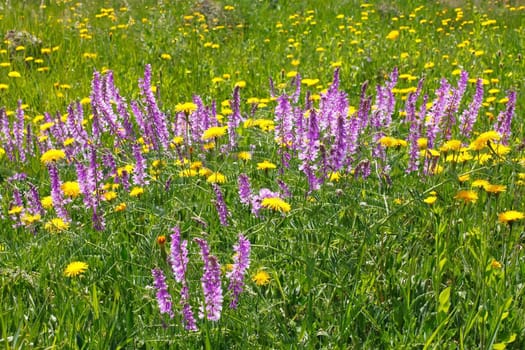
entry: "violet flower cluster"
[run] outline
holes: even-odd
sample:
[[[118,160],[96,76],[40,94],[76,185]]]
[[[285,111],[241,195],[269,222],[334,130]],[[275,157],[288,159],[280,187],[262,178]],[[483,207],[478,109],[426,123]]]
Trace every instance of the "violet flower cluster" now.
[[[210,254],[208,242],[200,237],[194,239],[200,248],[200,253],[203,264],[203,273],[201,279],[201,284],[203,299],[199,304],[199,318],[204,318],[210,321],[219,321],[222,313],[224,297],[221,276],[221,266],[216,256]],[[175,227],[171,236],[170,252],[167,259],[172,271],[174,279],[181,286],[179,304],[181,308],[182,321],[186,330],[197,332],[198,328],[191,304],[190,291],[187,275],[187,270],[189,261],[188,254],[188,241],[181,239],[180,227]],[[238,242],[233,246],[234,254],[232,269],[225,275],[229,281],[228,288],[230,299],[229,308],[237,309],[240,295],[244,287],[244,279],[250,264],[250,254],[251,246],[249,240],[244,235],[239,235]],[[171,296],[168,291],[166,279],[161,269],[156,268],[151,271],[154,279],[154,286],[157,291],[157,300],[161,314],[167,314],[173,319],[174,314]]]

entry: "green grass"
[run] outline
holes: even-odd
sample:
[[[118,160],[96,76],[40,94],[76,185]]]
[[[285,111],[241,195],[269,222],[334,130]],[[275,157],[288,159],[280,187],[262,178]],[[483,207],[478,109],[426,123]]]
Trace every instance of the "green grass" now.
[[[281,169],[281,147],[274,139],[274,132],[252,127],[237,128],[238,145],[230,153],[219,152],[229,136],[218,137],[216,148],[204,152],[198,143],[181,146],[182,155],[228,177],[221,187],[229,213],[228,226],[221,226],[215,206],[216,195],[204,176],[180,177],[180,172],[188,169],[173,148],[145,153],[149,183],[140,197],[133,197],[121,186],[115,190],[117,198],[99,203],[107,226],[102,232],[93,229],[92,214],[80,196],[65,205],[72,219],[68,229],[54,234],[44,226],[57,215],[52,208],[33,224],[14,227],[20,216],[10,213],[17,190],[28,208],[29,182],[35,185],[41,197],[50,195],[50,178],[36,146],[26,162],[0,155],[0,223],[0,346],[8,349],[217,348],[496,349],[521,349],[525,343],[523,220],[509,225],[498,221],[498,214],[512,209],[524,213],[523,94],[525,78],[524,6],[491,1],[476,5],[467,0],[456,8],[446,2],[408,1],[397,5],[387,1],[315,1],[240,1],[232,4],[221,1],[209,12],[188,0],[172,5],[150,0],[123,2],[97,0],[83,4],[67,1],[36,3],[15,1],[0,6],[0,35],[12,30],[27,32],[39,39],[38,43],[23,42],[23,50],[6,41],[0,47],[0,90],[0,103],[13,123],[19,99],[23,102],[26,124],[38,134],[43,113],[67,115],[67,105],[90,96],[93,72],[113,71],[116,86],[127,102],[142,98],[138,84],[147,63],[151,64],[158,103],[169,118],[174,118],[177,106],[199,95],[207,107],[216,101],[218,113],[229,119],[226,104],[237,81],[247,82],[241,90],[241,115],[252,116],[248,98],[269,99],[253,111],[255,118],[274,120],[277,103],[270,97],[269,78],[273,79],[277,94],[294,92],[292,73],[320,81],[312,86],[303,85],[299,101],[292,106],[303,109],[307,90],[315,97],[325,93],[332,81],[335,67],[340,66],[341,89],[348,94],[349,105],[358,110],[362,83],[368,82],[367,94],[375,104],[376,86],[385,83],[396,66],[401,75],[395,91],[396,107],[387,135],[404,139],[410,134],[402,113],[408,90],[424,77],[423,93],[432,101],[443,77],[456,87],[460,70],[466,70],[471,80],[459,111],[466,109],[475,92],[475,78],[484,78],[484,101],[472,138],[461,138],[456,127],[452,136],[468,146],[480,133],[491,130],[510,90],[518,92],[509,154],[497,154],[488,148],[479,152],[493,156],[488,162],[476,161],[477,153],[470,150],[473,159],[463,162],[446,162],[444,150],[439,161],[442,171],[431,175],[404,172],[408,161],[407,147],[387,148],[390,183],[379,173],[382,163],[370,155],[376,141],[371,129],[359,138],[359,157],[372,161],[372,175],[365,180],[341,171],[340,181],[326,181],[319,190],[310,191],[296,152],[291,152],[290,168]],[[172,277],[157,238],[170,235],[177,224],[189,245],[188,283],[194,312],[203,298],[201,287],[202,264],[195,237],[205,237],[224,269],[234,260],[232,249],[241,232],[252,244],[251,264],[237,311],[229,309],[227,292],[220,322],[198,320],[199,332],[187,332],[181,322],[179,299],[180,286]],[[249,176],[254,193],[265,187],[279,192],[278,179],[291,189],[291,212],[279,213],[263,208],[259,218],[239,201],[237,178],[242,172]],[[96,146],[99,164],[103,154],[114,154],[117,166],[135,165],[131,140],[115,144],[117,136],[107,132]],[[156,266],[165,270],[176,313],[173,319],[159,313],[151,272]],[[73,160],[56,162],[61,181],[77,181],[74,161],[88,163],[80,151]],[[84,274],[69,278],[63,272],[71,261],[82,261],[90,265]],[[497,195],[471,186],[479,178],[507,188]],[[460,190],[474,190],[480,198],[471,204],[454,198]],[[251,278],[262,269],[271,275],[268,285],[257,285]],[[264,159],[277,164],[279,169],[262,171],[256,168]],[[244,161],[237,158],[237,151],[252,151],[252,160]],[[26,173],[26,181],[11,180],[12,174]],[[385,38],[393,29],[400,32],[396,41]],[[89,103],[83,105],[86,120],[92,112]],[[159,170],[152,164],[156,159],[166,162]],[[432,205],[424,201],[433,194],[438,198]],[[470,179],[460,183],[458,175],[470,174]],[[127,204],[124,211],[115,210],[119,203]],[[114,183],[115,179],[107,175],[103,182]],[[436,149],[446,140],[438,138]],[[21,77],[8,77],[15,70]]]

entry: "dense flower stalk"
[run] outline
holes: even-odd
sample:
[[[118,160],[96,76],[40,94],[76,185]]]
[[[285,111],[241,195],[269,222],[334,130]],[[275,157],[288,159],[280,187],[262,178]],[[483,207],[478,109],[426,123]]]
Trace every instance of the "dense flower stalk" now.
[[[165,276],[161,269],[155,267],[152,271],[152,275],[154,279],[154,285],[157,291],[156,296],[160,311],[161,314],[168,314],[172,318],[174,317],[174,313],[172,309],[172,303],[170,294],[169,294]]]
[[[229,119],[227,124],[228,128],[229,144],[230,150],[236,146],[236,129],[240,124],[242,120],[240,109],[240,87],[236,86],[233,91],[232,106],[232,113]]]
[[[252,195],[250,184],[249,176],[243,173],[238,176],[238,189],[240,201],[242,204],[249,205],[250,203],[250,198]]]
[[[204,305],[201,305],[199,316],[202,318],[206,317],[208,320],[215,321],[219,321],[222,310],[223,297],[222,292],[220,275],[221,275],[220,265],[215,256],[210,255],[208,245],[206,241],[202,239],[196,238],[195,240],[201,248],[201,255],[204,265],[204,272],[201,281],[204,297]]]
[[[239,295],[243,291],[244,279],[245,274],[249,267],[250,263],[250,252],[251,246],[249,240],[242,235],[239,235],[238,239],[238,243],[234,247],[234,261],[232,269],[227,274],[228,279],[229,277],[230,283],[228,289],[232,294],[232,298],[230,302],[230,308],[236,309],[237,307]]]
[[[190,303],[189,289],[186,278],[186,272],[188,261],[189,263],[187,246],[188,242],[187,240],[181,241],[180,228],[177,226],[173,228],[173,233],[171,236],[171,245],[170,254],[167,261],[170,263],[175,280],[183,285],[180,292],[180,304],[182,308],[183,321],[187,330],[197,331],[196,323]]]
[[[153,121],[153,126],[158,140],[164,149],[168,149],[170,140],[169,132],[167,126],[166,118],[165,114],[161,112],[151,88],[151,65],[147,64],[145,68],[144,77],[140,80],[139,84],[146,109],[148,113],[148,117]]]
[[[511,124],[514,114],[516,103],[516,91],[510,91],[507,96],[508,100],[507,102],[505,111],[500,112],[497,122],[494,126],[494,130],[500,133],[501,137],[501,143],[507,145],[511,135]]]
[[[145,175],[147,165],[145,160],[142,154],[141,146],[135,142],[133,145],[133,155],[135,159],[135,166],[133,170],[133,174],[132,179],[134,184],[140,186],[148,185],[148,181],[146,179],[146,173]]]
[[[463,112],[460,117],[460,134],[466,138],[469,138],[471,134],[473,127],[475,123],[481,106],[483,101],[484,90],[483,85],[483,81],[480,77],[476,83],[476,91],[473,100],[467,108]]]
[[[222,226],[228,226],[228,219],[229,213],[221,190],[219,185],[213,183],[212,186],[216,196],[216,198],[215,202],[220,221]]]
[[[26,159],[26,145],[24,142],[24,124],[25,126],[24,117],[24,111],[22,107],[22,102],[20,99],[18,102],[18,106],[16,114],[16,119],[13,126],[13,134],[15,142],[16,148],[18,150],[19,160],[20,162],[25,163]]]
[[[61,182],[59,176],[58,170],[55,163],[48,163],[47,167],[49,174],[51,189],[51,195],[53,202],[53,206],[58,217],[62,219],[65,223],[70,221],[69,216],[64,205],[65,204],[61,188]]]

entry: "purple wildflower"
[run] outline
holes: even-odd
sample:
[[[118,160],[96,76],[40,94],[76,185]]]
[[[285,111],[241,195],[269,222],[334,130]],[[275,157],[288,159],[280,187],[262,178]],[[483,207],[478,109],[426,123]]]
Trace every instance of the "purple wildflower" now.
[[[238,176],[238,188],[240,201],[242,204],[249,205],[250,203],[250,198],[252,194],[249,177],[245,174],[243,173]]]
[[[221,225],[226,226],[228,226],[228,219],[229,213],[225,203],[223,195],[219,185],[213,183],[212,186],[216,196],[216,198],[215,202]]]
[[[148,185],[148,181],[145,179],[146,161],[143,156],[140,144],[135,143],[133,146],[133,153],[135,160],[135,165],[132,178],[134,184],[141,186]]]
[[[178,226],[173,228],[173,233],[171,236],[171,247],[170,254],[168,258],[168,261],[170,264],[176,281],[180,283],[185,281],[185,275],[187,266],[189,259],[188,260],[187,240],[181,241],[180,229]]]
[[[13,126],[13,133],[16,149],[18,149],[19,157],[20,162],[24,163],[26,160],[26,152],[24,140],[24,111],[22,108],[22,102],[20,99],[18,102],[18,106],[16,114],[16,119]]]
[[[473,100],[468,107],[465,109],[460,117],[460,130],[462,137],[469,138],[478,115],[481,106],[483,101],[484,90],[483,85],[483,81],[480,77],[476,83],[476,91]]]
[[[170,254],[167,260],[170,264],[176,281],[183,284],[180,293],[181,298],[180,301],[182,308],[183,319],[187,330],[197,331],[197,327],[191,306],[189,302],[190,298],[189,294],[189,290],[186,279],[186,270],[189,259],[188,260],[187,240],[181,241],[180,228],[177,226],[173,228],[173,233],[171,236],[171,245]]]
[[[58,217],[62,219],[65,222],[69,222],[70,220],[69,216],[64,206],[65,202],[63,196],[61,188],[61,182],[59,176],[58,170],[55,163],[49,163],[47,167],[48,169],[50,179],[51,191],[51,195],[53,203],[54,208]]]
[[[220,273],[221,275],[220,265],[216,257],[209,254],[209,248],[207,242],[202,239],[196,238],[195,240],[201,248],[201,256],[204,263],[204,272],[201,280],[204,297],[204,305],[201,306],[199,314],[201,318],[205,317],[209,320],[218,321],[221,315],[223,298],[221,284]]]
[[[502,137],[501,142],[505,145],[507,144],[511,134],[511,124],[514,114],[516,103],[516,91],[510,91],[507,96],[508,100],[505,111],[500,113],[498,117],[497,122],[494,126],[494,130],[500,133],[501,137]]]
[[[227,125],[228,126],[229,144],[230,149],[236,147],[236,129],[239,125],[242,119],[240,109],[240,87],[236,86],[233,91],[232,108],[232,114],[229,118]]]
[[[243,290],[244,276],[250,264],[250,248],[251,248],[249,240],[244,237],[243,235],[239,235],[238,242],[234,247],[235,252],[233,265],[232,270],[227,273],[227,277],[229,278],[230,282],[228,289],[232,292],[232,299],[229,306],[233,309],[237,308],[238,299],[240,294]]]
[[[174,313],[172,309],[172,303],[170,294],[169,294],[165,276],[161,269],[157,268],[152,269],[152,275],[154,279],[154,285],[157,290],[156,296],[160,311],[161,314],[165,313],[169,314],[170,318],[174,318]]]

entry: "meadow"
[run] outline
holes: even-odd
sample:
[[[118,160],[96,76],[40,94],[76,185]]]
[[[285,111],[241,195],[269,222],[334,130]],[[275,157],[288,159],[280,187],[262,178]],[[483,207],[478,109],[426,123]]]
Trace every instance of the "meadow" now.
[[[7,349],[461,349],[523,349],[525,345],[525,167],[524,93],[525,83],[525,4],[521,1],[383,1],[180,0],[6,1],[0,4],[0,228],[0,347]]]

